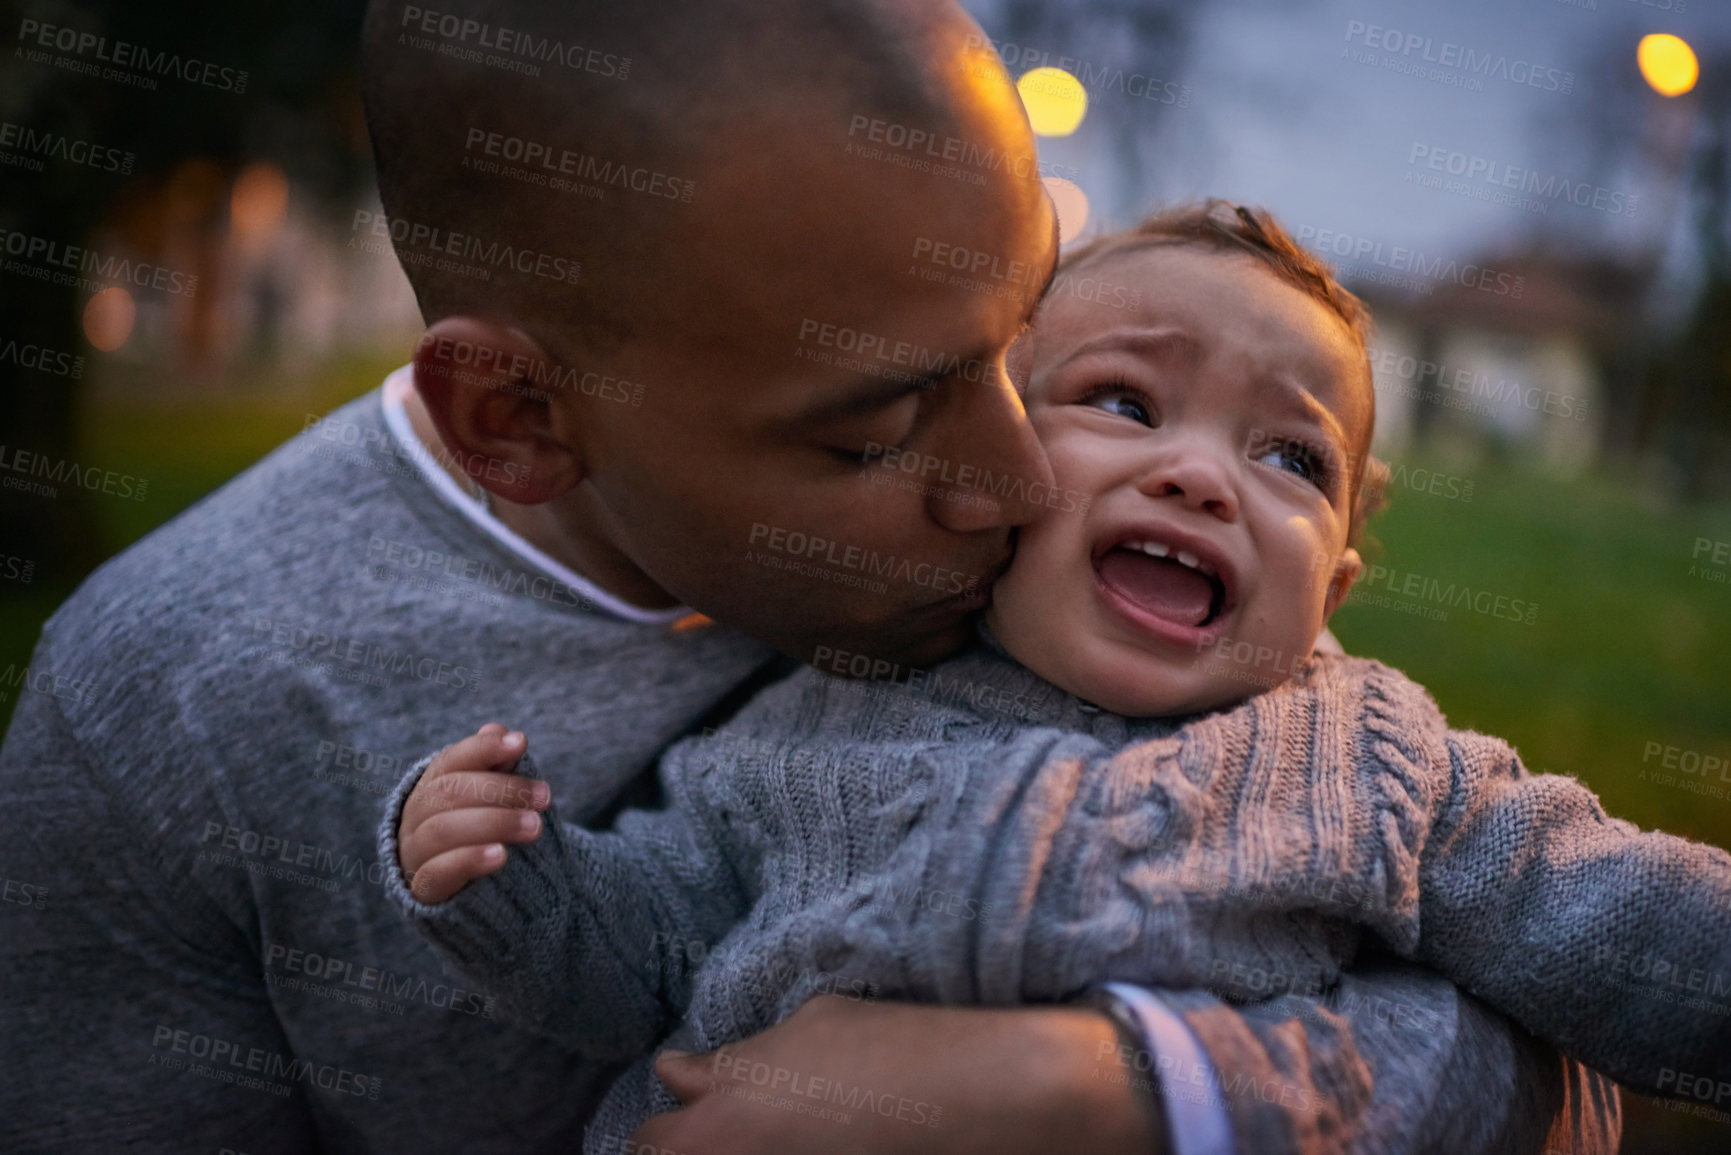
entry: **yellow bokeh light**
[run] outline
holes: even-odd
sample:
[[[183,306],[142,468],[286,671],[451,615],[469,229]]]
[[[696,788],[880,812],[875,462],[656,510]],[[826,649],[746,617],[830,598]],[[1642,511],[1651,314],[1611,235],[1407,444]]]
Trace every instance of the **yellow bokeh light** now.
[[[1038,67],[1024,74],[1016,84],[1034,132],[1041,136],[1061,137],[1072,134],[1084,118],[1087,105],[1086,93],[1078,79],[1065,70],[1054,67]]]
[[[114,285],[95,294],[85,306],[82,319],[84,335],[91,345],[104,352],[111,352],[121,347],[129,337],[133,329],[136,316],[136,308],[133,296],[124,288]]]
[[[1640,41],[1637,53],[1638,64],[1643,77],[1654,90],[1666,97],[1675,97],[1691,91],[1695,87],[1699,74],[1699,64],[1695,53],[1688,43],[1676,36],[1668,34],[1649,34]]]
[[[1059,225],[1060,243],[1067,243],[1079,236],[1087,223],[1089,215],[1089,200],[1085,192],[1071,181],[1056,177],[1045,177],[1043,182],[1053,202]]]

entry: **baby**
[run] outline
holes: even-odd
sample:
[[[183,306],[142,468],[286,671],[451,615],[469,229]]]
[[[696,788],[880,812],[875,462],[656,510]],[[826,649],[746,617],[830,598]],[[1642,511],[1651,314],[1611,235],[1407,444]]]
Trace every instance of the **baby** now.
[[[380,833],[395,898],[440,950],[523,1019],[575,1049],[606,1057],[641,1057],[659,1042],[700,1051],[753,1035],[824,990],[943,1002],[1008,1004],[1061,999],[1103,980],[1208,990],[1238,1000],[1328,990],[1368,936],[1492,1003],[1539,1036],[1637,1088],[1665,1089],[1664,1071],[1731,1080],[1731,1025],[1674,1000],[1629,999],[1603,963],[1625,951],[1660,959],[1673,975],[1731,973],[1731,854],[1611,819],[1572,778],[1529,774],[1509,745],[1449,726],[1424,688],[1378,662],[1311,650],[1362,567],[1354,547],[1383,479],[1368,450],[1374,415],[1364,308],[1266,216],[1214,202],[1164,215],[1068,255],[1064,271],[1109,276],[1139,293],[1120,311],[1072,296],[1053,296],[1011,359],[1059,486],[1088,500],[1023,529],[974,651],[916,676],[857,682],[807,668],[762,692],[720,731],[680,742],[662,758],[665,810],[628,812],[605,834],[561,824],[530,768],[524,736],[493,725],[424,762],[397,788]],[[610,1091],[590,1135],[622,1135],[671,1101],[641,1058]]]

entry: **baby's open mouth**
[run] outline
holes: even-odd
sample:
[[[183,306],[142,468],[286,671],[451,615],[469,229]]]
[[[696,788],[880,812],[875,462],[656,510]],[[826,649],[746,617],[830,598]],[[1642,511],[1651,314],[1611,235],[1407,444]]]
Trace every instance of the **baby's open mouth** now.
[[[1187,551],[1175,550],[1162,543],[1132,538],[1117,545],[1101,556],[1096,566],[1101,579],[1124,598],[1154,616],[1188,627],[1203,627],[1213,622],[1223,610],[1226,594],[1224,584],[1212,566]]]

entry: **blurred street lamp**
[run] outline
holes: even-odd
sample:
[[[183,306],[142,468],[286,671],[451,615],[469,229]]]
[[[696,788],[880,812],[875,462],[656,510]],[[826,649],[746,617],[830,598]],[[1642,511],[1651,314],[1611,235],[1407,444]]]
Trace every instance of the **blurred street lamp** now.
[[[1637,61],[1643,77],[1654,90],[1665,97],[1676,97],[1693,90],[1699,76],[1699,65],[1696,55],[1687,42],[1674,35],[1655,33],[1643,37],[1638,46]]]
[[[1037,135],[1052,137],[1068,136],[1079,126],[1086,112],[1088,96],[1078,79],[1070,73],[1060,68],[1045,66],[1030,70],[1017,81],[1017,89],[1025,106],[1031,127]]]

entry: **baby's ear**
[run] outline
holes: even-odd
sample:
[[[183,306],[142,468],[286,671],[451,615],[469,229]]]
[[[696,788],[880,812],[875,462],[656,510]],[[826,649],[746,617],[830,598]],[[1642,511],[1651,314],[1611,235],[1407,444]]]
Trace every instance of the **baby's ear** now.
[[[1329,582],[1323,615],[1324,624],[1328,621],[1339,606],[1343,602],[1363,571],[1363,562],[1356,549],[1349,547],[1343,551],[1335,565],[1334,573]]]

